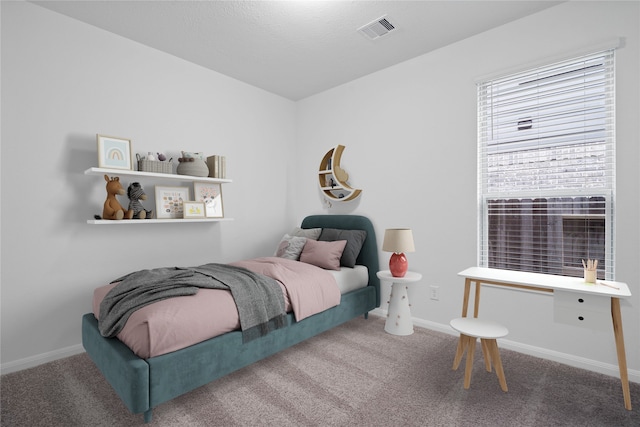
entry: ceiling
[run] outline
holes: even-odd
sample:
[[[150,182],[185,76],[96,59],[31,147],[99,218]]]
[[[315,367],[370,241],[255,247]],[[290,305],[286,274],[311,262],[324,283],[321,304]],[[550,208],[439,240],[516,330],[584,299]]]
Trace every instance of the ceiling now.
[[[41,6],[138,42],[292,100],[299,100],[393,65],[556,5],[563,1],[507,1],[304,1],[194,1],[190,0],[160,1],[114,1],[94,0],[54,1],[31,1]],[[396,28],[384,36],[372,40],[356,30],[384,15]]]

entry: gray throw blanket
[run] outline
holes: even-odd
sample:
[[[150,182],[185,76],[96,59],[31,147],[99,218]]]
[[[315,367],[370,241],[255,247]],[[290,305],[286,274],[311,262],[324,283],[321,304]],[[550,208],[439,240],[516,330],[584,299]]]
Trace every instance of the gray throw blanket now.
[[[169,267],[133,272],[110,283],[121,282],[108,292],[100,304],[99,331],[103,337],[114,337],[121,331],[131,314],[138,309],[155,302],[169,298],[196,294],[199,288],[220,289],[229,289],[237,305],[244,343],[285,325],[285,309],[284,298],[280,286],[276,280],[240,267],[213,263],[195,267],[184,268],[178,267]]]

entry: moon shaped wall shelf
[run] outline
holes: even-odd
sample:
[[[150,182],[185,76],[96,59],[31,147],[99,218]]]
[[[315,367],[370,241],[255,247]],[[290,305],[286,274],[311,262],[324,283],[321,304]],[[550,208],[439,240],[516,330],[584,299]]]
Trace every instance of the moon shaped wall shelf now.
[[[345,147],[341,145],[337,145],[326,153],[321,162],[319,168],[318,176],[320,188],[326,198],[333,201],[341,201],[341,202],[353,200],[361,194],[362,190],[353,188],[348,183],[349,175],[340,165],[341,157]]]

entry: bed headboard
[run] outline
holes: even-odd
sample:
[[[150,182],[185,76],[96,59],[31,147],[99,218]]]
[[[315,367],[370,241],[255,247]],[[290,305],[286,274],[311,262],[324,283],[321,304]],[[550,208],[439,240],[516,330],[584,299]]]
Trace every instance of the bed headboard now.
[[[367,217],[355,215],[312,215],[307,217],[302,221],[301,228],[332,228],[350,230],[362,230],[366,231],[367,235],[356,263],[367,266],[369,275],[369,286],[376,286],[376,307],[380,306],[380,282],[377,276],[379,269],[379,255],[375,231],[371,222]]]

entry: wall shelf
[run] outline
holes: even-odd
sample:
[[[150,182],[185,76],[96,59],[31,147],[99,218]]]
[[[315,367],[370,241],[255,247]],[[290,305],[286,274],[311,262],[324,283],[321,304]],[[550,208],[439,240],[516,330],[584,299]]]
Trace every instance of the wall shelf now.
[[[224,183],[231,183],[232,179],[226,179],[203,177],[199,177],[187,175],[171,174],[160,173],[129,170],[108,169],[104,168],[93,167],[88,169],[83,172],[87,175],[103,176],[105,174],[110,175],[133,176],[144,178],[151,178],[169,180],[189,181],[193,182],[197,181],[201,182]]]
[[[162,173],[127,170],[112,169],[93,167],[84,171],[84,175],[101,176],[107,175],[110,176],[123,176],[143,178],[149,178],[155,180],[182,181],[194,183],[195,182],[222,183],[231,183],[232,179],[226,179]],[[101,220],[93,219],[87,220],[87,224],[94,225],[130,225],[134,224],[139,225],[145,224],[194,223],[232,221],[232,218],[208,218],[190,218],[186,219],[182,218],[152,219],[114,220]]]
[[[145,224],[172,223],[193,223],[212,222],[231,221],[234,219],[228,218],[210,218],[182,219],[144,219],[122,220],[87,220],[87,224],[98,225],[129,225],[134,224],[138,225]]]
[[[328,151],[323,158],[320,164],[318,174],[320,189],[325,197],[330,200],[344,202],[353,200],[360,196],[362,190],[351,187],[347,182],[348,178],[348,174],[341,168],[340,163],[341,157],[345,147],[341,145],[337,145],[336,147]],[[330,182],[334,185],[329,185]]]

